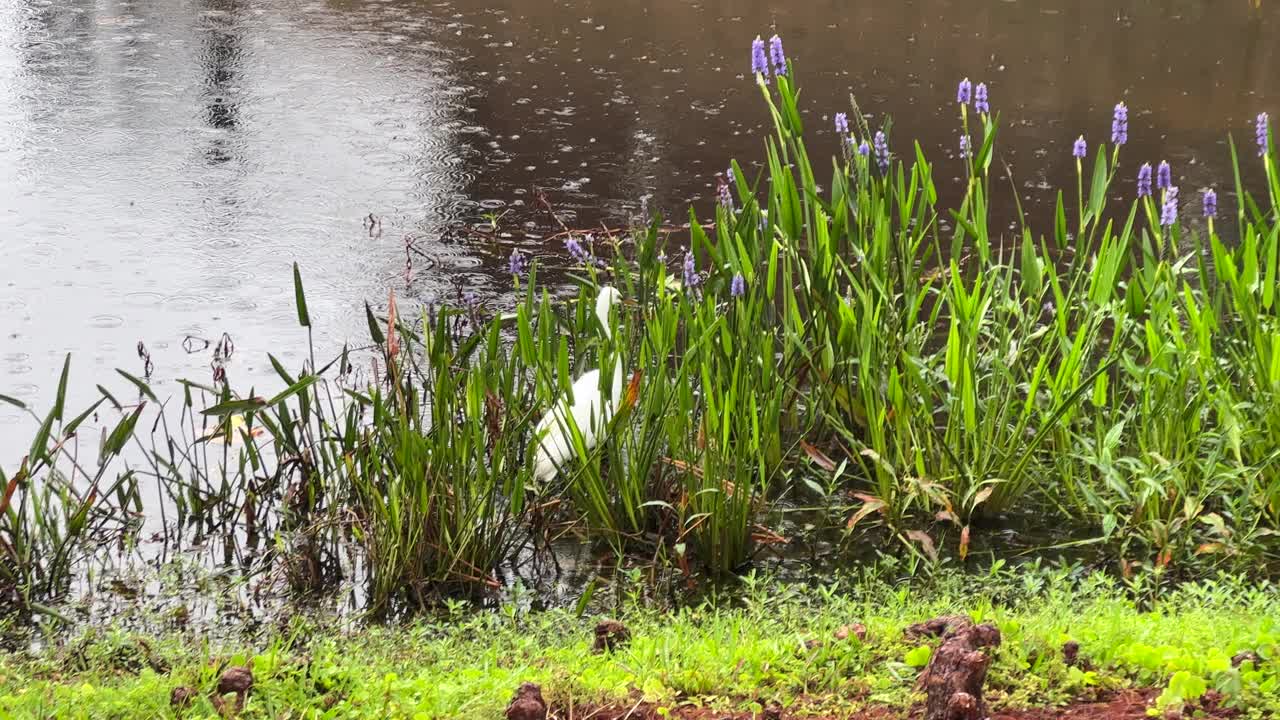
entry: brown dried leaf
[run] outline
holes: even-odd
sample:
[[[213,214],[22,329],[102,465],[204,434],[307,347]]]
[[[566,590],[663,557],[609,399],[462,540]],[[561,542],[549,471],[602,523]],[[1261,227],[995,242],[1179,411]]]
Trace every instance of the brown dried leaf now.
[[[936,562],[938,558],[937,550],[932,539],[924,532],[917,530],[911,530],[904,533],[908,538],[920,544],[925,553],[932,560]]]
[[[834,472],[837,466],[835,462],[816,447],[810,444],[805,441],[801,440],[800,444],[803,451],[821,468],[829,472]]]
[[[399,341],[396,327],[398,320],[397,304],[395,298],[394,289],[390,289],[389,294],[388,324],[387,341],[387,351],[389,359],[393,360],[398,356],[399,348]]]
[[[859,495],[857,496],[864,500],[863,506],[855,513],[850,517],[847,523],[847,529],[853,529],[857,523],[873,512],[879,511],[884,508],[885,503],[879,499],[869,496]]]
[[[976,507],[983,502],[990,498],[995,489],[995,485],[987,485],[976,493],[971,507]]]

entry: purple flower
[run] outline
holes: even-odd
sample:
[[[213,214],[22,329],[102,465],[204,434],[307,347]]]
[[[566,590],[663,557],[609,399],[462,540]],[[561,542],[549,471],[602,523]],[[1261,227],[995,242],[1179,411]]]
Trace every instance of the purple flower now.
[[[765,44],[763,39],[758,35],[752,43],[751,58],[751,72],[754,74],[768,74],[768,65],[765,52]]]
[[[576,262],[586,265],[591,264],[591,255],[589,251],[584,248],[576,238],[570,236],[565,242],[566,249]]]
[[[857,151],[859,154],[865,157],[869,156],[870,152],[870,147],[868,143],[863,139],[858,146]]]
[[[1152,169],[1149,163],[1144,163],[1140,168],[1138,173],[1137,190],[1139,197],[1148,197],[1151,195],[1152,181]]]
[[[838,134],[843,135],[847,135],[849,132],[848,118],[846,113],[841,112],[836,114],[834,119],[835,129]]]
[[[1072,152],[1073,157],[1078,159],[1086,157],[1087,152],[1087,146],[1083,134],[1077,138],[1073,145]]]
[[[1160,221],[1161,225],[1167,227],[1171,226],[1177,221],[1178,207],[1177,194],[1177,187],[1170,187],[1166,195],[1162,208]]]
[[[730,293],[733,298],[741,298],[745,293],[745,279],[741,273],[738,273],[733,276],[730,287]]]
[[[1258,156],[1265,156],[1267,151],[1268,141],[1268,129],[1269,117],[1266,111],[1258,114],[1256,121],[1256,142],[1259,149]]]
[[[1171,169],[1168,163],[1162,160],[1157,169],[1157,187],[1160,189],[1167,189],[1172,187],[1171,176]]]
[[[527,261],[517,248],[512,251],[509,260],[509,273],[514,276],[520,277],[526,274],[527,270]]]
[[[1116,105],[1114,109],[1111,140],[1115,145],[1124,145],[1127,141],[1128,123],[1127,106],[1122,102]]]
[[[874,140],[874,144],[877,161],[883,173],[889,170],[890,157],[886,134],[882,131],[877,131]]]
[[[732,165],[730,165],[726,170],[725,174],[727,182],[731,185],[735,183],[736,177]]]
[[[693,252],[687,251],[685,257],[682,270],[683,272],[683,280],[685,288],[691,290],[695,290],[701,285],[703,277],[697,272]]]
[[[959,144],[960,148],[960,158],[969,158],[971,155],[971,142],[969,136],[965,135],[961,135]]]
[[[971,96],[971,84],[970,79],[966,78],[959,82],[957,93],[957,104],[966,105],[970,102]]]
[[[721,206],[728,211],[732,212],[734,207],[732,195],[729,184],[723,177],[719,177],[717,187],[718,201]]]
[[[1208,218],[1212,218],[1216,217],[1217,209],[1217,199],[1216,192],[1212,189],[1208,189],[1204,191],[1203,200],[1203,209],[1204,217]]]
[[[775,75],[782,76],[787,74],[787,63],[781,40],[779,36],[775,34],[769,41],[769,47],[770,59],[774,67]]]
[[[988,94],[988,90],[985,83],[979,83],[976,87],[974,105],[976,111],[982,114],[989,114]]]

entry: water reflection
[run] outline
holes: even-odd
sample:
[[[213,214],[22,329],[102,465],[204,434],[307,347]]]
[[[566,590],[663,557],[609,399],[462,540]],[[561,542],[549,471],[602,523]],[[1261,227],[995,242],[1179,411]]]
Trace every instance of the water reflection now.
[[[317,0],[286,4],[255,0],[0,0],[0,212],[0,358],[0,392],[47,404],[63,352],[76,355],[72,386],[83,393],[117,366],[132,368],[138,339],[150,346],[165,395],[174,376],[207,377],[209,357],[182,351],[182,337],[234,335],[240,350],[227,370],[236,385],[270,386],[269,349],[294,368],[308,355],[291,307],[290,264],[301,263],[323,348],[364,341],[363,299],[385,299],[388,289],[420,301],[449,295],[455,282],[493,298],[507,289],[502,269],[513,245],[551,266],[562,262],[553,220],[535,199],[544,192],[560,221],[579,228],[626,225],[647,208],[680,223],[690,202],[705,215],[714,201],[714,177],[734,156],[756,170],[767,116],[746,70],[748,41],[757,34],[781,33],[802,74],[811,150],[836,153],[830,118],[854,95],[876,125],[892,114],[897,152],[916,137],[933,160],[944,201],[960,194],[954,85],[961,76],[987,81],[1003,123],[1001,145],[1012,181],[1000,181],[1038,221],[1052,205],[1054,185],[1074,185],[1070,143],[1082,131],[1093,146],[1106,137],[1112,104],[1124,99],[1133,114],[1122,173],[1168,158],[1184,190],[1218,186],[1224,216],[1233,216],[1225,132],[1247,142],[1251,119],[1262,109],[1280,116],[1275,35],[1280,23],[1276,4],[1187,0],[1156,4],[1134,0],[970,3],[947,0],[794,3],[777,0],[555,0],[533,3],[510,0]],[[0,432],[0,462],[11,465],[26,432]],[[494,234],[470,232],[489,212],[502,217]],[[1013,222],[1013,202],[994,209],[1004,228]],[[1258,168],[1245,165],[1246,183],[1258,182]],[[0,423],[16,422],[4,407]]]

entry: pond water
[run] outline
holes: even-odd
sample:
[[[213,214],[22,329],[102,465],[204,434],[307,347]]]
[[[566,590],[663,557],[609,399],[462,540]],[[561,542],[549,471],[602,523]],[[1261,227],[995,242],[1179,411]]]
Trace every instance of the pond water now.
[[[813,149],[837,150],[829,119],[854,95],[875,124],[891,114],[900,142],[917,137],[935,162],[945,196],[958,172],[955,83],[964,76],[987,82],[1005,126],[1000,146],[1024,205],[1041,218],[1052,201],[1051,186],[1074,184],[1070,143],[1082,131],[1093,145],[1107,136],[1112,105],[1123,99],[1132,110],[1125,168],[1168,158],[1184,190],[1231,184],[1226,132],[1247,144],[1256,112],[1280,116],[1280,4],[1267,0],[1198,0],[1152,3],[1133,0],[780,2],[776,0],[303,1],[277,0],[0,0],[0,392],[47,408],[64,354],[73,353],[72,408],[94,400],[94,382],[120,385],[112,367],[141,373],[137,342],[149,347],[162,394],[176,395],[175,376],[208,380],[211,347],[185,338],[233,337],[237,349],[228,370],[236,387],[273,385],[267,351],[296,368],[305,356],[307,336],[294,315],[289,265],[301,265],[321,348],[365,342],[363,300],[385,303],[388,292],[420,302],[448,296],[463,287],[500,306],[507,255],[516,246],[550,266],[564,261],[556,223],[537,199],[540,193],[569,228],[622,227],[648,209],[681,223],[689,205],[709,209],[718,172],[733,158],[758,159],[766,113],[746,72],[750,39],[779,32],[800,72]],[[0,466],[12,472],[34,425],[30,418],[0,406]],[[480,232],[489,212],[500,214],[496,232]]]

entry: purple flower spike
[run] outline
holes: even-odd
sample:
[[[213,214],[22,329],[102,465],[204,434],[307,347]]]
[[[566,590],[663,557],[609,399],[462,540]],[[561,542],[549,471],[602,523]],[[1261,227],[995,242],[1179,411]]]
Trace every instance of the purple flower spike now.
[[[970,102],[971,96],[971,84],[970,79],[966,78],[959,82],[957,93],[957,104],[966,105]]]
[[[1171,174],[1171,169],[1169,165],[1166,161],[1161,161],[1157,170],[1157,187],[1160,189],[1167,189],[1172,187]]]
[[[1169,227],[1173,225],[1177,220],[1178,210],[1177,187],[1170,187],[1162,207],[1160,222],[1162,226]]]
[[[1204,191],[1203,200],[1203,207],[1204,217],[1208,218],[1212,218],[1216,217],[1217,211],[1217,199],[1216,192],[1212,189],[1208,189]]]
[[[516,277],[522,277],[527,271],[527,261],[517,248],[512,251],[509,260],[509,273]]]
[[[1264,112],[1257,115],[1256,122],[1256,141],[1258,148],[1258,154],[1260,157],[1266,155],[1268,144],[1268,130],[1269,118],[1268,113]]]
[[[731,296],[735,298],[741,298],[745,293],[745,279],[741,273],[736,273],[732,279],[730,289]]]
[[[763,39],[758,35],[752,43],[751,60],[751,71],[753,75],[768,74],[768,64],[765,51],[765,44]]]
[[[874,140],[874,144],[877,161],[882,172],[887,172],[890,164],[890,156],[886,134],[882,131],[877,131]]]
[[[590,264],[591,260],[591,253],[585,249],[577,239],[573,237],[569,237],[565,242],[566,249],[574,260],[580,264]]]
[[[1127,107],[1123,102],[1117,104],[1114,109],[1111,140],[1115,145],[1122,145],[1127,143],[1128,122]]]
[[[696,290],[701,284],[703,279],[701,275],[696,269],[694,257],[692,252],[686,252],[682,268],[684,287],[689,290]]]
[[[1080,159],[1086,157],[1087,153],[1087,146],[1083,134],[1076,139],[1073,145],[1072,152],[1073,157]]]
[[[1137,184],[1138,197],[1148,197],[1151,195],[1152,181],[1152,169],[1149,163],[1144,163],[1139,170]]]
[[[732,195],[730,187],[722,176],[718,182],[717,189],[718,201],[721,206],[728,211],[732,212],[734,208]]]
[[[983,114],[988,114],[990,110],[988,102],[988,90],[985,83],[979,83],[976,87],[974,105],[976,112]]]
[[[859,154],[864,157],[869,156],[871,148],[867,142],[863,139],[858,146],[857,150]]]
[[[775,34],[769,41],[770,57],[776,75],[782,76],[787,74],[787,63],[781,40],[779,36]]]
[[[966,135],[961,135],[960,140],[960,158],[969,158],[971,155],[971,143],[970,138]]]
[[[834,118],[835,129],[838,134],[843,135],[847,135],[849,132],[848,118],[846,113],[841,112],[836,114]]]

